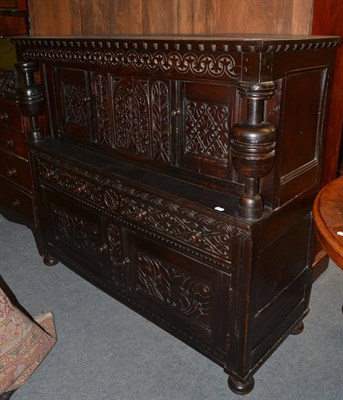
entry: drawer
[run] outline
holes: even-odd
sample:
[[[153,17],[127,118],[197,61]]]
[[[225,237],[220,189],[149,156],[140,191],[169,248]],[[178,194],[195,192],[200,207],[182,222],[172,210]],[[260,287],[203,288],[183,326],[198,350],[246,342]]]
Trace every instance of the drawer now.
[[[0,175],[25,188],[31,191],[32,189],[32,182],[31,178],[29,165],[28,161],[5,153],[0,151]]]
[[[0,101],[0,133],[6,130],[10,129],[19,132],[23,132],[23,127],[22,118],[20,113],[16,105],[8,102]]]
[[[26,159],[28,158],[28,152],[27,147],[25,143],[25,136],[23,132],[7,130],[3,130],[0,134],[0,149],[1,149],[7,152],[10,152]]]
[[[29,224],[34,224],[33,201],[32,197],[28,194],[23,192],[9,183],[0,178],[0,203],[1,207],[4,207],[14,211],[23,217],[27,220]]]

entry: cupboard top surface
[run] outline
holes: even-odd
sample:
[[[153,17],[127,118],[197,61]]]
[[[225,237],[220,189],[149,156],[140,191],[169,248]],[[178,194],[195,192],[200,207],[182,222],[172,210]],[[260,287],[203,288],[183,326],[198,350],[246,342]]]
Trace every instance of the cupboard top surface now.
[[[104,36],[54,36],[20,37],[13,37],[12,40],[16,45],[37,45],[50,47],[80,46],[80,45],[93,47],[102,46],[110,47],[117,42],[132,42],[133,46],[143,46],[150,45],[154,47],[160,46],[165,46],[169,44],[189,47],[193,43],[198,43],[199,46],[210,47],[213,51],[222,49],[217,49],[213,48],[214,45],[229,46],[227,49],[223,46],[223,50],[247,51],[260,52],[302,50],[337,46],[340,42],[339,36],[311,36],[289,35],[256,35],[228,34],[226,35],[126,35]]]

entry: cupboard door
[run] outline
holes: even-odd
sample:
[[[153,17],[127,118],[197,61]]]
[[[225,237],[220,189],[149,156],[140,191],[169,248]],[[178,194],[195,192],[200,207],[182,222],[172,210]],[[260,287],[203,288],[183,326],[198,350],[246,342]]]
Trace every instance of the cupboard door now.
[[[83,207],[67,198],[64,198],[52,192],[44,190],[47,213],[46,211],[47,220],[45,224],[46,233],[48,242],[56,249],[57,253],[62,254],[69,259],[75,260],[83,271],[90,272],[100,278],[108,279],[111,275],[111,269],[108,262],[108,245],[103,235],[102,220],[100,216]]]
[[[59,135],[68,137],[70,140],[80,142],[88,142],[92,134],[92,123],[91,98],[88,71],[59,68],[55,68],[55,77],[57,96],[57,114]]]
[[[234,104],[235,94],[235,89],[229,86],[186,82],[181,85],[181,96],[182,100],[181,117],[181,149],[180,154],[182,167],[199,173],[214,176],[221,178],[231,178],[232,165],[231,165],[229,132],[231,124],[232,114],[232,108]]]
[[[174,326],[181,327],[183,332],[211,346],[226,350],[225,327],[229,317],[229,304],[228,297],[230,282],[230,276],[201,263],[165,246],[161,246],[154,242],[129,231],[128,236],[128,243],[131,273],[132,297],[141,305],[161,319]]]

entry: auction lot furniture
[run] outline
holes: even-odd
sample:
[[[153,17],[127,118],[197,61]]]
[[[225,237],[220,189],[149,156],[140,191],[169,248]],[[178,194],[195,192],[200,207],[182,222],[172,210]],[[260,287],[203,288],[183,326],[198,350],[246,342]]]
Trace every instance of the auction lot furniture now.
[[[37,221],[36,242],[46,264],[53,265],[59,260],[93,283],[220,365],[229,376],[229,386],[235,393],[246,394],[254,387],[253,374],[289,334],[301,332],[303,318],[307,315],[310,292],[313,238],[312,203],[320,185],[323,134],[334,51],[339,38],[276,36],[255,37],[221,36],[118,36],[114,37],[38,37],[13,39],[18,53],[17,69],[19,76],[18,101],[22,114],[31,120],[30,153]],[[48,132],[41,132],[37,117],[44,113],[49,126]],[[34,71],[37,66],[43,86],[34,83]]]

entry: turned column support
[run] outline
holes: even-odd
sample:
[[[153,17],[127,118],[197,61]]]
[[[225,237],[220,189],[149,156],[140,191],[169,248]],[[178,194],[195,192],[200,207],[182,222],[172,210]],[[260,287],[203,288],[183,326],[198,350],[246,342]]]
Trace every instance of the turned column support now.
[[[247,99],[247,121],[238,123],[233,126],[231,130],[231,152],[233,164],[236,170],[244,179],[244,192],[239,203],[239,213],[241,217],[250,220],[255,220],[263,217],[263,202],[259,190],[260,178],[270,173],[275,159],[276,135],[276,129],[272,124],[263,121],[264,117],[264,101],[272,97],[275,89],[275,81],[269,82],[254,83],[248,82],[241,82],[238,91],[240,96]]]
[[[15,64],[16,69],[19,75],[17,91],[17,101],[18,107],[22,115],[30,119],[31,128],[29,134],[30,140],[34,141],[38,141],[42,139],[42,133],[39,127],[38,117],[44,113],[44,98],[42,85],[34,83],[34,73],[37,69],[37,64],[30,62],[20,62]]]

